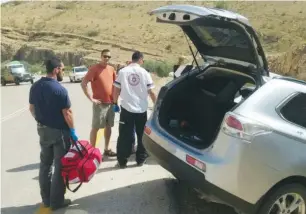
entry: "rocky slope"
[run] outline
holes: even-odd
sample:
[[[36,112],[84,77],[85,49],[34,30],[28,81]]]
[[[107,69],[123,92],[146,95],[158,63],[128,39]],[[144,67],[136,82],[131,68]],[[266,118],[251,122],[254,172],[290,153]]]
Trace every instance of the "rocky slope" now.
[[[270,69],[274,72],[289,76],[295,77],[304,80],[306,80],[306,43],[300,45],[296,45],[292,47],[286,52],[285,53],[274,56],[269,57],[269,61]]]
[[[154,17],[149,16],[147,12],[157,7],[167,4],[175,4],[175,2],[125,2],[17,2],[1,5],[2,21],[1,49],[2,61],[14,59],[25,60],[31,63],[39,63],[51,53],[55,53],[62,57],[65,63],[71,65],[90,64],[98,60],[101,49],[110,48],[113,53],[112,62],[121,64],[130,58],[131,51],[138,49],[146,53],[146,59],[159,60],[174,62],[179,56],[184,55],[190,56],[187,44],[181,31],[175,26],[156,23]],[[306,2],[200,2],[192,2],[192,4],[201,5],[215,6],[236,11],[248,17],[260,36],[266,51],[270,57],[270,66],[273,71],[305,78],[303,67],[305,55],[303,43],[306,37],[306,27],[303,20],[306,20],[306,14],[301,10],[306,7]]]

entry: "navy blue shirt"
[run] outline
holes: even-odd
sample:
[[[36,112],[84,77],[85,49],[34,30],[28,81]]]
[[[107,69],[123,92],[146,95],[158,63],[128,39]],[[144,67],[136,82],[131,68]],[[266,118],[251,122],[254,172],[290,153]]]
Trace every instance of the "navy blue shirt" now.
[[[46,77],[42,77],[42,78],[33,84],[30,90],[29,102],[34,105],[35,113],[35,117],[36,121],[46,126],[57,129],[69,129],[69,128],[63,116],[62,109],[70,108],[71,104],[68,94],[67,90],[56,80],[51,78]]]

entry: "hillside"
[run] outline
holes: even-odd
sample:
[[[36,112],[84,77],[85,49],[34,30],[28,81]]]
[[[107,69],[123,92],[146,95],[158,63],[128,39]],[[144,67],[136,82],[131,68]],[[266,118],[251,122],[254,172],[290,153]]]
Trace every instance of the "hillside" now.
[[[148,16],[147,12],[165,4],[180,4],[188,2],[154,2],[150,1],[136,2],[54,2],[40,2],[18,2],[8,3],[1,6],[2,31],[1,46],[2,61],[11,59],[16,54],[33,63],[37,63],[51,50],[61,55],[67,64],[77,64],[84,60],[91,63],[99,58],[99,51],[103,48],[111,48],[114,56],[112,60],[116,63],[122,63],[129,59],[132,50],[138,49],[146,53],[146,59],[174,61],[181,55],[190,55],[184,36],[177,26],[155,23],[155,17]],[[293,45],[298,46],[306,40],[306,13],[302,11],[306,6],[306,2],[201,2],[193,1],[188,4],[216,6],[237,12],[248,17],[260,36],[266,52],[272,55],[281,54],[289,49]]]

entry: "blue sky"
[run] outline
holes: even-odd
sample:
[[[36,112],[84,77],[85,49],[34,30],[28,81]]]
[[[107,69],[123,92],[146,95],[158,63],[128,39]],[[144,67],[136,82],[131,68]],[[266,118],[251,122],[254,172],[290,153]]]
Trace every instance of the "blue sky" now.
[[[9,0],[1,0],[1,4],[7,2],[11,0]]]

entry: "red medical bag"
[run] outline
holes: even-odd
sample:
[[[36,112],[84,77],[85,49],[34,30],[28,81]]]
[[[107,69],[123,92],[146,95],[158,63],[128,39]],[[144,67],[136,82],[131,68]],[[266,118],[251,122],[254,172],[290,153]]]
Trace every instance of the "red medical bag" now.
[[[80,188],[82,184],[90,181],[97,171],[102,161],[102,155],[99,149],[92,146],[89,142],[84,140],[80,140],[72,143],[72,146],[66,154],[61,160],[62,166],[62,175],[64,179],[66,187],[72,192],[76,192]],[[70,189],[69,184],[75,184],[78,183],[80,184],[73,190]]]

